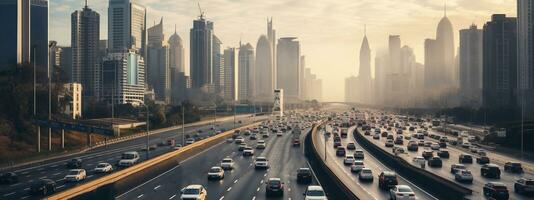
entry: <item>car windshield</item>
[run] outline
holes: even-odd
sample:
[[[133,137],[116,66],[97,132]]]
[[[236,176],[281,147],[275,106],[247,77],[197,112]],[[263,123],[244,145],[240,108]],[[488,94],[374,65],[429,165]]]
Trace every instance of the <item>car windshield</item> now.
[[[199,189],[188,188],[184,190],[183,193],[184,194],[190,195],[191,194],[198,194],[200,193],[200,189]]]
[[[363,170],[362,169],[361,173],[366,173],[370,174],[371,172],[371,170],[367,169]]]
[[[298,173],[303,173],[301,174],[305,173],[309,173],[309,170],[307,169],[300,169],[299,168]]]
[[[222,170],[219,168],[212,168],[208,171],[210,172],[217,173],[215,172],[219,172]]]
[[[233,161],[229,159],[225,159],[221,162],[226,163],[230,163]]]
[[[71,171],[69,171],[68,175],[75,175],[79,174],[79,171],[75,170]]]
[[[107,166],[107,164],[98,164],[97,167],[99,168],[103,168]]]
[[[471,172],[469,171],[462,171],[462,174],[465,175],[471,175]]]
[[[259,162],[264,161],[268,161],[264,158],[257,158],[257,161],[261,161]]]
[[[399,192],[412,192],[412,190],[410,188],[406,187],[399,187],[398,191],[399,189]]]
[[[269,183],[270,186],[279,186],[281,182],[278,180],[271,180]]]
[[[321,190],[308,190],[306,194],[308,196],[324,196],[324,192]]]
[[[530,180],[532,181],[526,181],[525,184],[528,185],[534,185],[534,180]]]

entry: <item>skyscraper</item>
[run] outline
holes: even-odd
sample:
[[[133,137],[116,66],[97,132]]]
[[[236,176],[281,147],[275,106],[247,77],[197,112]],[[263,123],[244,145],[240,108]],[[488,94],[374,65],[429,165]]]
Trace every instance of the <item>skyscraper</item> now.
[[[108,15],[108,48],[110,53],[115,53],[119,52],[122,53],[127,52],[131,49],[136,51],[144,58],[146,58],[146,8],[132,0],[109,0]]]
[[[165,102],[166,103],[170,103],[171,97],[171,88],[170,84],[171,80],[171,71],[169,67],[169,50],[168,46],[165,41],[163,31],[163,19],[162,17],[159,23],[148,29],[147,58],[146,66],[147,70],[147,81],[148,85],[154,89],[156,100]]]
[[[511,107],[517,104],[514,94],[517,86],[517,41],[516,18],[507,17],[503,14],[494,14],[491,21],[487,22],[484,26],[483,31],[483,106],[496,108],[505,107]]]
[[[277,80],[277,89],[284,89],[284,98],[286,98],[285,102],[293,102],[297,101],[300,96],[299,85],[301,77],[299,72],[300,66],[300,44],[296,37],[285,37],[278,40],[277,49],[277,68],[276,72]]]
[[[390,35],[389,38],[388,44],[390,69],[388,72],[391,74],[398,74],[402,73],[402,70],[400,66],[400,58],[401,43],[400,36],[398,35]]]
[[[223,97],[225,101],[230,102],[237,100],[237,92],[236,94],[237,88],[236,90],[237,84],[237,76],[236,78],[237,73],[238,55],[236,51],[236,48],[228,48],[224,50],[224,84]]]
[[[271,48],[271,55],[273,70],[273,74],[272,78],[273,82],[273,87],[276,88],[276,75],[277,65],[276,40],[276,30],[273,29],[273,21],[271,16],[271,20],[267,19],[267,38],[270,44]]]
[[[192,81],[192,88],[196,89],[210,86],[212,83],[212,51],[213,27],[213,23],[208,21],[201,15],[198,19],[193,21],[193,27],[190,31],[190,73]]]
[[[358,90],[357,101],[360,103],[366,104],[370,103],[370,93],[372,89],[370,88],[371,84],[371,71],[370,66],[371,52],[366,34],[365,34],[360,48],[359,61],[358,83],[357,90]]]
[[[459,80],[461,105],[477,107],[481,105],[482,87],[482,72],[483,54],[482,56],[483,48],[483,33],[481,29],[477,29],[477,25],[472,24],[469,29],[464,29],[460,30],[459,64]]]
[[[255,81],[254,77],[255,73],[255,69],[254,64],[255,64],[254,53],[254,49],[250,43],[243,45],[240,44],[238,59],[239,59],[238,66],[238,101],[252,101],[254,96]]]
[[[261,35],[257,42],[256,51],[256,65],[255,63],[256,71],[255,75],[256,85],[255,89],[256,93],[256,99],[260,101],[265,101],[269,102],[273,99],[274,83],[274,71],[272,49],[271,43],[265,35]]]
[[[175,27],[175,31],[174,34],[170,37],[168,42],[169,44],[169,60],[170,68],[176,68],[178,72],[185,72],[185,64],[184,52],[183,43],[181,38],[177,33]]]
[[[519,94],[518,98],[519,104],[523,107],[526,112],[525,114],[531,119],[534,115],[534,105],[526,102],[534,102],[534,2],[530,0],[517,0],[517,9],[518,53],[518,82]]]
[[[104,58],[102,66],[102,100],[109,102],[115,101],[118,104],[127,104],[140,105],[144,103],[145,85],[145,68],[144,60],[138,53],[131,49],[129,52],[121,53],[109,53],[106,58]]]
[[[222,43],[218,37],[214,35],[213,34],[212,47],[212,64],[211,71],[212,69],[211,75],[212,73],[212,83],[214,87],[216,93],[220,94],[219,93],[221,90],[222,82],[224,81],[222,75],[223,77],[223,59],[224,61],[221,51],[221,47]]]
[[[82,10],[74,11],[71,15],[71,34],[72,56],[72,82],[80,83],[83,89],[82,94],[82,98],[93,98],[97,99],[100,97],[99,90],[100,92],[101,74],[101,64],[99,54],[100,28],[100,15],[95,11],[89,8],[87,3]]]
[[[34,62],[39,66],[47,66],[48,62],[48,0],[5,0],[0,2],[0,19],[2,19],[2,29],[0,36],[0,65],[3,69],[10,65],[14,65],[20,63]]]

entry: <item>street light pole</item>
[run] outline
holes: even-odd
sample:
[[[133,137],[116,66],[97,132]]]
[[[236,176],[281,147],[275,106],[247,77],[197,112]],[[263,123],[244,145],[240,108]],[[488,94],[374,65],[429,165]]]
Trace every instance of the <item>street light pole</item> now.
[[[150,149],[149,142],[150,142],[149,135],[149,112],[148,105],[144,104],[144,105],[146,109],[146,134],[147,132],[146,137],[146,149],[147,147],[146,156],[147,161],[149,158],[149,153]]]
[[[182,144],[181,142],[182,148],[185,144],[185,109],[183,101],[182,103],[182,109],[181,107],[182,111]]]
[[[521,99],[522,97],[521,104],[521,160],[525,159],[524,158],[524,101],[525,103],[524,95],[524,91],[525,90],[521,91]]]

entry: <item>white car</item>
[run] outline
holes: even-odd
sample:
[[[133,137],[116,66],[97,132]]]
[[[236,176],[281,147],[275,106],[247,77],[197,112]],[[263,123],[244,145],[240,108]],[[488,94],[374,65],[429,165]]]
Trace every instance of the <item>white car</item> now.
[[[265,149],[266,148],[266,144],[264,140],[260,140],[257,142],[256,149]]]
[[[354,161],[354,162],[351,166],[351,171],[354,172],[358,173],[360,171],[364,168],[364,162],[360,160],[356,160],[358,161]]]
[[[344,165],[352,165],[354,161],[355,161],[354,156],[350,155],[346,155],[343,162],[344,162]]]
[[[472,153],[477,153],[477,152],[479,148],[475,146],[470,146],[469,149]]]
[[[249,147],[245,147],[243,151],[243,156],[252,156],[254,155],[254,151],[253,149]]]
[[[196,141],[194,139],[190,138],[186,140],[186,145],[189,145],[194,143]]]
[[[432,150],[439,150],[440,149],[440,145],[436,143],[432,143],[430,147]]]
[[[226,169],[224,170],[229,170],[233,169],[234,163],[233,159],[231,158],[224,158],[221,162],[221,168]]]
[[[363,168],[359,173],[359,179],[362,181],[373,181],[373,174],[371,169],[369,168]]]
[[[324,191],[322,187],[317,185],[311,185],[309,186],[308,186],[304,194],[302,194],[306,197],[303,199],[308,200],[328,200]]]
[[[473,176],[471,172],[471,171],[464,169],[462,170],[458,170],[455,175],[455,180],[461,182],[467,182],[472,183],[473,181]]]
[[[405,185],[397,185],[390,189],[390,199],[395,200],[415,200],[416,198],[415,194],[411,188],[409,186]]]
[[[236,144],[240,144],[244,142],[244,138],[240,136],[236,138],[235,141]]]
[[[413,158],[412,161],[417,164],[417,165],[422,166],[426,164],[426,160],[425,158],[420,156],[417,156]]]
[[[227,143],[231,143],[235,140],[234,139],[230,137],[231,138],[227,138],[226,141]]]
[[[119,166],[122,167],[128,167],[133,165],[139,162],[140,157],[138,152],[134,151],[130,151],[128,152],[124,152],[121,157],[121,158],[118,163]]]
[[[181,194],[180,199],[185,200],[189,200],[193,199],[198,200],[206,200],[207,198],[207,192],[205,188],[201,185],[190,185],[182,189],[181,190]]]
[[[276,135],[279,136],[283,136],[283,132],[281,131],[277,131]]]
[[[95,172],[100,173],[107,173],[112,171],[113,169],[112,165],[108,163],[98,163],[94,170]]]
[[[464,170],[466,169],[465,165],[461,164],[452,164],[451,167],[450,172],[454,174],[455,174],[459,171]]]
[[[269,168],[269,166],[268,159],[265,157],[257,157],[254,162],[255,167],[256,169],[263,168]]]
[[[85,169],[71,169],[73,170],[69,170],[68,174],[64,177],[65,181],[70,182],[75,182],[84,180],[86,177],[86,173]]]
[[[221,167],[217,166],[213,167],[208,171],[208,179],[217,179],[219,180],[224,178],[224,171]]]

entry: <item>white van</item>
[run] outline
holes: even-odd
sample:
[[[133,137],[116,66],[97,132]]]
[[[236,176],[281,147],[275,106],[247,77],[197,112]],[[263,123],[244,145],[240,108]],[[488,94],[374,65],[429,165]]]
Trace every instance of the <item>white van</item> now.
[[[122,155],[120,160],[119,161],[118,165],[122,167],[128,167],[134,165],[138,162],[139,162],[140,157],[138,152],[134,151],[130,151],[128,152],[124,152]]]

